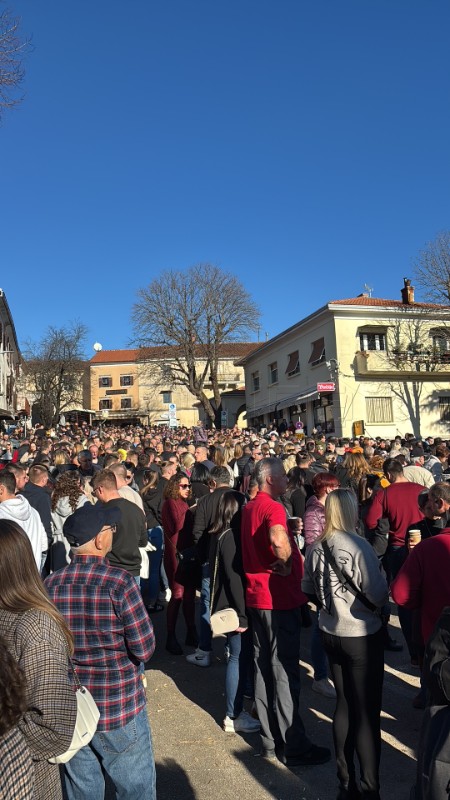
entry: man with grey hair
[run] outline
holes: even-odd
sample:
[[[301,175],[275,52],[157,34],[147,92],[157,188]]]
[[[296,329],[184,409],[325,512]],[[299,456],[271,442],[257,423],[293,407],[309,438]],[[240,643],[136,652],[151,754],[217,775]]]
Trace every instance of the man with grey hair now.
[[[258,494],[243,508],[241,534],[243,563],[246,580],[246,602],[252,622],[255,659],[255,700],[262,731],[263,756],[273,759],[277,756],[290,767],[322,764],[331,759],[330,749],[312,744],[306,734],[300,714],[300,670],[299,665],[301,620],[300,607],[308,601],[301,589],[303,565],[299,551],[288,529],[284,507],[277,501],[286,489],[287,477],[281,461],[275,457],[262,460],[255,465],[254,476],[258,485]]]

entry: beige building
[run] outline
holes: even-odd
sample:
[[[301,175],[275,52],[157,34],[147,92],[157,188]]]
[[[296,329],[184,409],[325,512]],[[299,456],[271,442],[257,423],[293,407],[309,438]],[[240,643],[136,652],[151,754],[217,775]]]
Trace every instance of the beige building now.
[[[206,420],[203,409],[194,395],[185,386],[178,384],[172,372],[173,362],[170,357],[170,348],[151,347],[144,350],[118,350],[97,352],[90,361],[90,408],[96,410],[96,417],[106,421],[168,425],[171,418],[178,426],[193,426],[199,418]],[[221,392],[224,416],[224,425],[244,424],[245,401],[244,382],[244,370],[242,366],[235,366],[235,361],[257,347],[257,343],[230,343],[221,346],[219,361],[219,385]],[[212,397],[212,386],[207,377],[204,388],[207,397]],[[205,362],[199,359],[196,365],[199,372],[204,368]]]
[[[449,437],[450,430],[450,307],[414,302],[414,288],[405,280],[401,300],[385,300],[362,295],[355,298],[332,301],[287,330],[277,335],[240,361],[245,370],[247,421],[248,426],[266,426],[275,419],[297,424],[309,434],[315,429],[339,436],[351,436],[360,431],[372,436],[392,436],[408,433]]]
[[[20,402],[22,398],[18,397],[18,380],[20,376],[21,357],[14,324],[5,293],[0,288],[0,419],[4,419],[6,424],[15,418],[20,407]],[[25,399],[22,408],[25,413]]]

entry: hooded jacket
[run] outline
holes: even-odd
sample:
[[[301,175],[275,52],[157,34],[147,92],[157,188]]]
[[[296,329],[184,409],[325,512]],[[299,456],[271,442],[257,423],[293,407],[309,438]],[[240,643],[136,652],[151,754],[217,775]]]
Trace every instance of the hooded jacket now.
[[[0,519],[5,519],[16,522],[25,532],[30,540],[38,570],[40,571],[41,567],[42,553],[47,551],[48,547],[48,542],[47,535],[38,513],[21,494],[0,503]]]

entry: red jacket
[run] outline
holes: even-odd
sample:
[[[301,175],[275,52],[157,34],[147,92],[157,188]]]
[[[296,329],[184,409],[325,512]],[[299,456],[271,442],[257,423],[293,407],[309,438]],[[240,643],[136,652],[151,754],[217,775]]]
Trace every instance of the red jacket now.
[[[391,485],[375,494],[366,517],[366,524],[369,530],[376,528],[378,521],[382,518],[387,518],[389,522],[389,545],[403,546],[406,532],[409,526],[423,519],[423,515],[418,506],[418,496],[425,488],[421,485],[409,482],[398,482]]]
[[[420,609],[423,641],[427,642],[441,614],[444,607],[450,605],[450,528],[445,528],[441,533],[424,540],[416,546],[407,558],[401,569],[391,585],[392,597],[397,604],[412,609]]]

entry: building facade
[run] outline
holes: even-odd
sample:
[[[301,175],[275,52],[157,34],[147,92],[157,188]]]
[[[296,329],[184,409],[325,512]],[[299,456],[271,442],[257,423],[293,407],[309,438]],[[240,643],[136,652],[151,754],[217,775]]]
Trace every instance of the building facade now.
[[[21,356],[17,340],[14,324],[5,294],[0,288],[0,418],[6,422],[15,418],[19,409],[18,386],[21,368]]]
[[[142,423],[148,425],[166,425],[170,423],[190,427],[201,419],[206,422],[206,416],[200,403],[187,387],[176,381],[174,370],[174,361],[171,357],[171,348],[150,347],[143,350],[134,349],[97,352],[89,362],[90,376],[90,408],[95,410],[96,418],[120,424]],[[235,366],[235,361],[257,347],[257,343],[232,343],[221,345],[218,370],[219,386],[221,392],[224,425],[231,427],[236,424],[244,425],[245,401],[243,366]],[[208,375],[204,385],[205,395],[211,399],[213,395],[211,382]],[[203,372],[206,362],[199,357],[196,367],[198,373]]]
[[[450,307],[415,302],[413,288],[406,279],[401,300],[385,300],[362,295],[355,298],[332,301],[287,330],[277,335],[240,361],[245,370],[247,425],[259,427],[283,419],[310,434],[314,429],[339,436],[351,436],[362,431],[371,436],[381,435],[390,436],[407,433],[446,436],[450,435]]]

